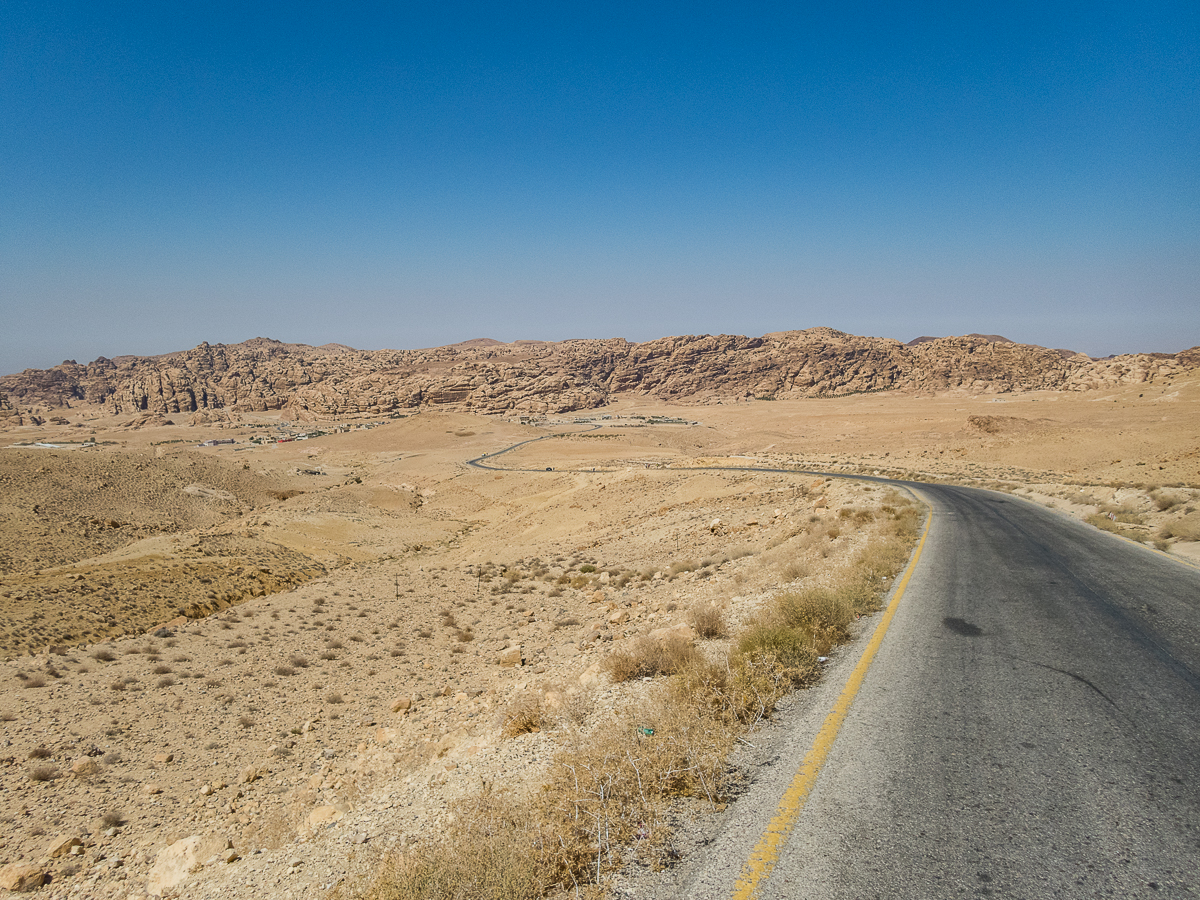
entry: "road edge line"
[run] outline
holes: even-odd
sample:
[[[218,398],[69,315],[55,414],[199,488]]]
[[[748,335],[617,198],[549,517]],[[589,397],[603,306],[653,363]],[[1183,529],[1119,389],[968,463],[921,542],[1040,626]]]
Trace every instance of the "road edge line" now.
[[[847,682],[779,803],[776,814],[769,823],[746,862],[734,886],[731,900],[753,900],[777,863],[780,850],[792,831],[853,703],[894,616],[922,553],[932,522],[933,514],[932,505],[922,498],[928,510],[924,531],[902,578],[880,622]]]

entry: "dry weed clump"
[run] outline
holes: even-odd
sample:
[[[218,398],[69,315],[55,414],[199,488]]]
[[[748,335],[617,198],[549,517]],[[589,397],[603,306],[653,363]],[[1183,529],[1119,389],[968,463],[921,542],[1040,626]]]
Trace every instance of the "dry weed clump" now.
[[[553,866],[548,858],[549,836],[542,834],[541,825],[530,805],[509,798],[486,795],[480,799],[460,804],[455,809],[454,822],[444,841],[422,845],[391,857],[385,863],[379,876],[362,896],[362,900],[525,900],[545,896],[553,884]]]
[[[614,682],[622,682],[638,678],[675,674],[699,658],[699,652],[687,641],[680,638],[672,638],[661,642],[647,637],[641,637],[625,648],[612,653],[605,662],[608,673]]]
[[[1172,538],[1183,541],[1200,541],[1200,513],[1191,513],[1178,520],[1166,523],[1159,529],[1158,536],[1164,540]]]
[[[525,694],[511,704],[503,719],[501,728],[505,737],[515,737],[520,735],[539,731],[548,721],[548,712],[540,696],[533,694]]]
[[[1145,536],[1142,532],[1135,528],[1125,527],[1110,519],[1105,514],[1094,514],[1086,517],[1085,521],[1098,528],[1136,541],[1142,540]],[[1160,530],[1160,538],[1162,535],[1162,530]]]
[[[834,645],[847,641],[850,636],[849,630],[855,616],[852,591],[824,588],[811,588],[801,591],[779,594],[774,602],[781,624],[799,630],[807,635],[817,653],[824,654]]]
[[[691,624],[699,636],[706,639],[724,637],[727,633],[724,615],[720,609],[712,604],[699,604],[692,609],[690,614]]]

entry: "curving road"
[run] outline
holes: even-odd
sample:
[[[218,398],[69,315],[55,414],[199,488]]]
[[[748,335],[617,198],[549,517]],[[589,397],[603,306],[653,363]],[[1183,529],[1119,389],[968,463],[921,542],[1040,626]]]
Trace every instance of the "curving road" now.
[[[763,898],[1122,897],[1191,897],[1200,895],[1200,571],[1019,499],[971,488],[908,484],[933,506],[928,541],[884,641],[773,871],[749,895]],[[775,764],[727,814],[717,839],[676,883],[680,898],[728,898],[840,686],[832,682],[788,724]]]
[[[933,509],[928,538],[895,616],[772,870],[755,873],[747,864],[857,661],[847,654],[770,737],[756,783],[726,812],[713,843],[642,894],[686,898],[912,898],[916,900],[984,896],[1011,898],[1200,897],[1200,570],[1020,499],[978,489],[862,478],[909,488]],[[744,471],[822,474],[743,466]]]

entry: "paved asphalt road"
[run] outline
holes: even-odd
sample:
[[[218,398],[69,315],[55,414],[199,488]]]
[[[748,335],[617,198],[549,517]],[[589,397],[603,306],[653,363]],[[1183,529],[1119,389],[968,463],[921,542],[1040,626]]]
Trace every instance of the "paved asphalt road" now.
[[[939,485],[914,485],[935,510],[924,552],[885,639],[776,866],[755,895],[762,898],[1145,897],[1200,897],[1200,572],[1030,503],[991,492]],[[789,723],[776,760],[725,816],[717,838],[679,874],[678,897],[726,898],[855,661],[843,658]]]

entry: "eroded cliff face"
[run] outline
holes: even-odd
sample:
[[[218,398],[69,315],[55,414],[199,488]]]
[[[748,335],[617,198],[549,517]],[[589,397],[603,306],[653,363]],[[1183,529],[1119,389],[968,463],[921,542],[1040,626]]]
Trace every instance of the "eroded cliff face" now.
[[[312,347],[258,338],[235,345],[209,345],[156,357],[101,358],[84,366],[70,360],[57,367],[0,377],[6,411],[26,407],[59,408],[86,403],[100,405],[113,414],[183,414],[206,410],[259,411],[283,409],[300,418],[392,414],[431,406],[483,413],[563,413],[600,407],[616,394],[639,394],[673,402],[700,403],[749,398],[805,398],[889,390],[994,393],[1048,389],[1083,390],[1147,382],[1200,366],[1200,347],[1177,354],[1135,354],[1100,360],[1037,346],[1017,344],[980,335],[926,339],[909,346],[891,339],[854,336],[824,327],[752,337],[721,335],[667,337],[639,344],[617,339],[501,343],[482,340],[426,350],[360,351],[338,345]]]

